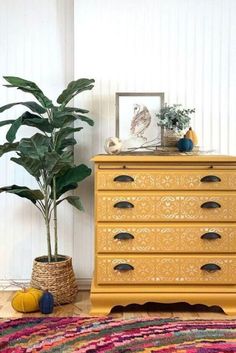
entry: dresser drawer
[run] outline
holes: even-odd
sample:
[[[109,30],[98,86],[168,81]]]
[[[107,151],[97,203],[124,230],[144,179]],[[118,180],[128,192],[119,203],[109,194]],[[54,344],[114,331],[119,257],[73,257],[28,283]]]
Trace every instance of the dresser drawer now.
[[[156,256],[152,255],[148,256],[141,256],[135,255],[131,256],[103,256],[99,255],[96,260],[97,276],[97,283],[100,284],[172,284],[236,284],[236,256],[208,256],[204,255],[200,256]]]
[[[144,224],[134,225],[126,223],[122,225],[118,224],[111,224],[107,225],[101,224],[97,226],[96,233],[96,248],[98,253],[232,253],[236,252],[236,225],[222,224],[207,226],[203,224],[199,225],[181,225],[174,223],[167,225],[166,223],[152,224]]]
[[[134,170],[99,170],[97,174],[97,189],[100,190],[229,190],[236,190],[236,170],[218,170],[214,169],[204,170],[185,170],[187,169],[179,170]]]
[[[133,221],[137,222],[148,221],[175,221],[179,222],[188,221],[196,222],[203,221],[221,222],[222,221],[236,221],[236,192],[173,192],[132,192],[98,192],[96,204],[97,206],[97,221]]]

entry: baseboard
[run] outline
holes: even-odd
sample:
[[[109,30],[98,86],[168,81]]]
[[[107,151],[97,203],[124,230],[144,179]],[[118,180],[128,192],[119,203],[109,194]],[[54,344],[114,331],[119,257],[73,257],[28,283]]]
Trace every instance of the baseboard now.
[[[90,290],[91,286],[92,280],[91,278],[80,278],[82,279],[77,279],[79,290]]]
[[[1,280],[0,278],[0,291],[13,291],[18,290],[24,286],[29,286],[30,282],[30,280],[28,279],[20,279]],[[83,291],[84,290],[90,290],[92,279],[90,278],[79,278],[77,279],[79,290]]]

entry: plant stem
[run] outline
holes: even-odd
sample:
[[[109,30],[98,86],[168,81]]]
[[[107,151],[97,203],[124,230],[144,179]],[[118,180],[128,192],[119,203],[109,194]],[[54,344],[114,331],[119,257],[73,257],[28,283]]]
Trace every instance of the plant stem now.
[[[44,216],[46,228],[47,234],[47,239],[48,257],[48,262],[51,262],[52,260],[51,242],[50,229],[50,225],[49,208],[49,198],[47,185],[46,181],[46,177],[45,176],[44,189],[44,193],[45,211],[45,218]]]
[[[37,205],[37,203],[34,205],[36,206],[43,216],[44,218],[45,216],[45,215],[44,211],[40,205],[41,204]]]
[[[50,227],[50,211],[49,198],[46,180],[46,177],[44,173],[41,174],[43,174],[42,179],[43,179],[42,183],[38,177],[37,181],[40,188],[40,189],[44,196],[44,204],[40,199],[39,205],[41,206],[36,205],[41,212],[44,218],[46,228],[47,238],[48,261],[49,262],[53,261],[52,260],[51,242]]]
[[[50,223],[47,217],[47,211],[46,212],[45,219],[45,223],[47,231],[47,239],[48,255],[48,262],[51,262],[52,261],[51,246],[50,231]],[[47,207],[45,208],[47,209]]]
[[[54,226],[54,251],[55,261],[57,261],[58,257],[58,242],[57,225],[57,213],[56,196],[56,179],[54,175],[53,180],[53,212],[54,218],[53,216]]]
[[[54,175],[53,180],[52,190],[53,198],[53,214],[54,232],[54,251],[55,261],[59,260],[58,259],[58,241],[57,222],[57,207],[56,200],[57,202],[56,193],[56,178]],[[54,151],[55,149],[56,141],[55,128],[52,133],[52,141],[53,145],[52,147]],[[50,115],[49,120],[53,118]]]

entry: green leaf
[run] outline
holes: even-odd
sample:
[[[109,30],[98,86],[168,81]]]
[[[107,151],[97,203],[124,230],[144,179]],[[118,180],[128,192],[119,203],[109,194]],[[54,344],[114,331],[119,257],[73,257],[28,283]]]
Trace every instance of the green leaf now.
[[[30,93],[31,94],[46,108],[52,108],[53,106],[53,105],[52,101],[47,98],[43,93],[38,91],[38,90],[29,89],[21,87],[18,87],[18,89],[26,93]],[[12,86],[10,87],[14,87],[16,86]]]
[[[75,139],[73,138],[68,138],[63,140],[58,148],[59,153],[61,151],[62,151],[66,148],[70,146],[72,146],[76,144],[77,143]]]
[[[11,143],[15,140],[16,136],[16,132],[17,132],[22,123],[22,119],[23,119],[21,115],[18,119],[14,120],[14,121],[8,131],[6,135],[6,137],[7,141]]]
[[[93,83],[95,82],[94,79],[89,79],[83,78],[75,81],[70,82],[65,90],[61,93],[57,99],[57,103],[62,104],[65,106],[69,101],[79,93],[86,90],[90,90],[94,87]]]
[[[0,127],[10,124],[11,124],[16,120],[11,120],[13,119],[10,120],[0,121]]]
[[[56,204],[58,205],[65,200],[69,203],[76,208],[81,211],[85,211],[84,210],[81,200],[79,196],[68,196],[58,201],[57,202]]]
[[[50,183],[51,180],[53,176],[59,173],[64,172],[70,168],[73,162],[73,154],[71,151],[67,151],[61,154],[61,155],[54,151],[48,153],[46,153],[44,157],[44,167],[48,172],[49,177],[48,182]]]
[[[13,142],[15,140],[18,129],[23,125],[34,127],[44,132],[52,132],[53,128],[50,124],[47,118],[41,118],[40,116],[33,114],[29,112],[24,112],[19,118],[15,120],[11,120],[12,124],[7,133],[6,137],[9,142]]]
[[[24,87],[33,89],[37,89],[38,87],[34,82],[26,80],[26,79],[21,78],[14,76],[3,76],[4,79],[12,85],[18,87]]]
[[[84,128],[83,127],[79,127],[75,128],[71,127],[66,127],[61,129],[60,129],[58,133],[56,134],[57,138],[65,138],[69,135],[74,134],[72,133],[80,131]]]
[[[83,164],[81,164],[81,165],[73,167],[72,167],[63,174],[56,179],[57,191],[60,192],[61,192],[63,188],[71,184],[77,183],[81,181],[90,175],[92,170],[85,165]]]
[[[54,111],[53,115],[53,119],[52,124],[55,128],[61,128],[67,125],[71,125],[76,119],[76,116],[73,114],[66,112]]]
[[[80,114],[76,114],[72,113],[65,111],[67,112],[58,112],[54,113],[53,122],[53,126],[58,128],[62,127],[66,125],[70,125],[72,123],[77,119],[85,122],[92,126],[94,125],[94,121],[90,118]]]
[[[0,188],[0,193],[3,192],[11,193],[23,198],[25,198],[29,200],[33,203],[36,204],[37,200],[42,200],[44,197],[40,190],[32,190],[25,186],[11,185],[13,186],[9,186]]]
[[[48,151],[50,143],[50,138],[41,134],[37,133],[30,138],[23,138],[20,142],[18,148],[18,149],[23,155],[28,156],[35,159],[42,159],[45,154]]]
[[[68,112],[75,112],[83,114],[89,113],[89,110],[81,109],[83,108],[69,107],[64,107],[64,110]]]
[[[37,159],[35,159],[28,157],[24,156],[20,156],[19,158],[12,157],[11,160],[16,163],[20,165],[29,173],[36,178],[39,178],[41,175],[41,170],[43,167],[42,162]]]
[[[39,114],[44,114],[46,111],[47,110],[40,105],[33,101],[28,101],[30,102],[24,102],[12,103],[5,105],[1,107],[0,108],[0,113],[5,111],[5,110],[9,109],[14,106],[18,105],[22,105],[25,106],[30,109],[30,110]]]
[[[53,130],[53,126],[51,126],[47,118],[41,118],[40,116],[33,114],[29,112],[25,112],[22,116],[22,125],[25,125],[37,128],[43,132],[52,132]]]
[[[79,131],[84,128],[80,127],[76,128],[70,127],[66,127],[61,129],[55,134],[55,141],[56,149],[59,150],[61,149],[61,145],[64,143],[64,139],[69,135],[73,134],[74,132]]]
[[[15,143],[6,143],[2,145],[0,145],[0,157],[4,154],[9,152],[16,151],[18,147],[19,143],[17,142]]]
[[[76,189],[78,185],[77,183],[72,183],[67,185],[66,185],[59,190],[58,189],[57,187],[56,190],[56,197],[57,199],[62,195],[68,191]],[[56,180],[58,179],[57,177]]]
[[[66,197],[66,199],[70,204],[76,208],[81,211],[85,211],[84,210],[80,197],[76,196],[70,196]]]
[[[94,121],[90,118],[80,114],[77,114],[76,117],[77,119],[83,121],[87,123],[91,126],[94,126]]]
[[[46,108],[50,108],[53,107],[52,101],[45,96],[41,90],[34,82],[23,79],[18,77],[12,76],[4,76],[5,80],[11,84],[5,86],[10,87],[15,87],[25,92],[30,93],[40,102],[42,106]]]
[[[52,172],[55,167],[60,159],[60,155],[56,152],[54,151],[50,152],[45,153],[44,158],[44,165],[45,169],[49,172]]]

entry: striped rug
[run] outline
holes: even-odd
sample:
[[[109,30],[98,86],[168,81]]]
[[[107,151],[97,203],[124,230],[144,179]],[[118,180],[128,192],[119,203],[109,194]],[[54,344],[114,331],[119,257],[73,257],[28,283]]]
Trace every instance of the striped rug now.
[[[224,353],[236,353],[236,320],[224,320],[212,321],[196,320],[182,321],[178,319],[144,318],[140,319],[118,320],[107,317],[46,317],[40,318],[29,318],[0,320],[0,353],[44,353],[48,352],[53,353],[70,353],[74,352],[87,353],[130,353],[134,352],[155,353]]]

